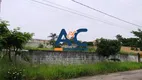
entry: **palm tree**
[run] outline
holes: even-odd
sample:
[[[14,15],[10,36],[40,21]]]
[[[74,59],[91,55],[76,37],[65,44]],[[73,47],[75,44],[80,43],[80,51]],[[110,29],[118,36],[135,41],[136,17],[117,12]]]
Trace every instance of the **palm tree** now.
[[[51,35],[47,36],[51,38],[49,44],[53,46],[54,48],[55,46],[55,41],[58,37],[56,33],[51,33],[49,34]]]

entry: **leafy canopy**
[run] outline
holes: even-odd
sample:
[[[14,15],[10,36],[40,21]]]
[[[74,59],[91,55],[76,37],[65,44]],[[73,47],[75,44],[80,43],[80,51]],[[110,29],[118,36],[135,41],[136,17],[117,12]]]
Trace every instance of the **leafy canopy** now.
[[[110,40],[101,38],[101,39],[96,40],[97,49],[96,52],[97,52],[99,56],[108,57],[111,55],[115,55],[120,51],[121,45],[119,41],[117,40]]]

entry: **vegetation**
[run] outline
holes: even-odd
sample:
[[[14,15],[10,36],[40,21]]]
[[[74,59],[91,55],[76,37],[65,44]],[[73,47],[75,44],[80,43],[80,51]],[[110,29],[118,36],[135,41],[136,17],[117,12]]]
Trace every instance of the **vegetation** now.
[[[138,31],[132,31],[133,34],[137,37],[138,37],[137,43],[136,46],[140,48],[141,52],[142,50],[142,32],[139,28]]]
[[[139,38],[124,38],[120,35],[117,35],[116,37],[118,41],[120,41],[122,46],[132,47],[132,48],[136,47],[138,39]]]
[[[6,21],[0,21],[0,50],[3,51],[1,50],[6,50],[6,55],[10,56],[9,57],[9,60],[12,61],[11,57],[12,53],[13,50],[14,52],[15,58],[16,60],[16,55],[20,55],[21,52],[19,52],[23,49],[24,45],[25,44],[32,38],[33,34],[34,33],[22,32],[18,31],[21,29],[19,27],[15,29],[11,30],[10,30],[6,27],[9,26],[8,22]]]
[[[10,30],[6,27],[9,26],[8,22],[6,21],[0,21],[0,51],[3,53],[0,53],[1,54],[3,54],[5,50],[5,55],[2,55],[2,57],[0,57],[0,79],[3,80],[60,80],[65,79],[74,78],[82,76],[89,76],[101,74],[116,72],[120,71],[133,70],[138,69],[142,69],[142,63],[130,62],[109,62],[111,61],[104,62],[100,62],[93,64],[83,64],[79,65],[75,64],[69,65],[58,65],[40,64],[36,64],[24,63],[16,61],[16,56],[18,55],[24,56],[21,54],[22,49],[33,50],[53,50],[53,49],[43,48],[45,46],[41,44],[40,43],[39,48],[32,48],[28,47],[24,48],[24,45],[31,39],[33,35],[32,33],[24,32],[20,32],[20,28],[18,28],[11,30]],[[136,31],[132,31],[133,34],[139,38],[134,39],[134,38],[125,39],[123,38],[119,35],[117,37],[118,40],[112,40],[104,39],[102,38],[97,40],[96,43],[97,49],[94,47],[92,46],[95,45],[91,42],[86,43],[89,45],[88,50],[90,52],[94,52],[96,51],[100,56],[107,57],[107,58],[111,55],[115,55],[119,53],[120,50],[121,44],[124,45],[125,41],[130,42],[132,42],[127,44],[132,46],[130,47],[137,47],[142,48],[142,46],[140,45],[142,42],[142,31],[140,30]],[[52,44],[54,49],[55,46],[55,41],[57,37],[56,33],[51,33],[51,35],[49,36],[51,39],[49,43],[51,46]],[[14,55],[15,57],[15,62],[12,61],[12,55]],[[124,52],[120,52],[121,53],[126,53]]]
[[[94,46],[93,42],[86,42],[87,44],[87,46]]]
[[[142,52],[142,32],[139,28],[138,31],[134,31],[130,32],[132,33],[138,38],[124,38],[120,35],[119,34],[116,36],[117,40],[119,40],[120,41],[122,46],[126,46],[131,47],[132,50],[138,51],[138,49],[139,47]]]
[[[98,55],[105,57],[107,57],[107,58],[111,55],[115,55],[119,53],[121,46],[119,41],[115,40],[111,40],[100,38],[102,39],[98,39],[96,42],[97,50],[95,51],[99,54]]]
[[[40,43],[38,47],[39,48],[44,48],[44,45]]]
[[[88,51],[86,52],[96,52],[96,48],[94,47],[88,47]]]
[[[23,70],[15,68],[11,68],[13,69],[9,69],[7,73],[5,73],[4,77],[5,75],[4,79],[7,80],[23,80],[25,76],[24,74],[23,76]]]
[[[51,38],[48,44],[52,45],[54,49],[55,45],[55,41],[57,38],[58,37],[56,33],[51,33],[49,34],[51,35],[47,36]]]
[[[69,65],[65,66],[61,65],[41,65],[34,68],[32,67],[26,69],[25,74],[28,75],[28,78],[32,78],[35,77],[39,79],[43,79],[56,80],[66,79],[79,77],[84,76],[90,76],[100,74],[110,73],[114,72],[123,71],[129,70],[140,69],[142,68],[142,64],[141,63],[129,62],[121,62],[123,63],[118,62],[114,63],[115,62],[100,62],[102,63],[90,64],[74,65]]]
[[[5,64],[6,60],[3,61],[0,61],[0,64],[3,64],[0,67],[0,79],[2,80],[6,80],[8,77],[11,80],[12,80],[11,77],[16,76],[18,78],[19,78],[18,80],[49,80],[61,80],[66,79],[79,77],[84,76],[91,76],[100,74],[113,73],[111,72],[125,71],[129,70],[142,69],[142,63],[132,62],[101,62],[94,64],[86,64],[76,65],[78,64],[70,65],[47,65],[43,64],[39,65],[21,64],[20,63],[15,66],[8,62],[6,63]],[[15,75],[9,75],[9,73],[13,73],[15,72],[20,74],[19,75],[13,74]],[[21,77],[24,79],[20,79]],[[15,80],[17,79],[12,79]]]

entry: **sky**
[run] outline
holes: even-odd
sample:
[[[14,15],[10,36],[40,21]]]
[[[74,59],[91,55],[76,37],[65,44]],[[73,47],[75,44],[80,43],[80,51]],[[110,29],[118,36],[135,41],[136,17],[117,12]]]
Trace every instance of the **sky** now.
[[[55,33],[59,35],[61,29],[65,29],[67,32],[77,30],[81,28],[87,28],[88,32],[81,33],[77,36],[79,40],[86,41],[91,41],[101,37],[109,39],[115,39],[116,34],[120,34],[124,37],[134,37],[134,35],[130,32],[133,30],[137,30],[138,28],[142,29],[142,27],[135,26],[118,20],[105,15],[85,7],[73,2],[74,1],[68,0],[36,0],[47,4],[53,5],[53,4],[46,2],[48,1],[64,6],[68,8],[72,8],[69,10],[79,14],[91,17],[92,19],[82,16],[65,11],[60,10],[52,7],[37,3],[31,0],[2,0],[1,11],[0,16],[2,20],[6,20],[10,22],[10,26],[7,28],[12,29],[18,27],[20,27],[22,32],[30,32],[35,34],[33,38],[40,39],[47,39],[48,41],[50,33]],[[142,0],[75,0],[77,1],[99,10],[117,17],[122,19],[142,26]],[[55,5],[53,6],[60,7],[56,5]]]

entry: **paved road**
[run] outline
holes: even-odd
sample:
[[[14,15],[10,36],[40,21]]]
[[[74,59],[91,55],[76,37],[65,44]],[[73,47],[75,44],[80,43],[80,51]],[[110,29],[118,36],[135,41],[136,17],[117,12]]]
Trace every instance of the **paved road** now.
[[[85,77],[74,79],[70,79],[73,80],[142,80],[142,70],[135,70],[133,71],[129,71],[123,72],[113,73],[105,75],[101,75],[89,77]]]

